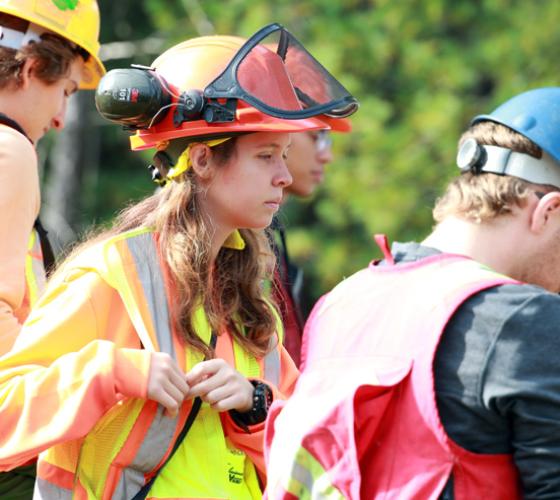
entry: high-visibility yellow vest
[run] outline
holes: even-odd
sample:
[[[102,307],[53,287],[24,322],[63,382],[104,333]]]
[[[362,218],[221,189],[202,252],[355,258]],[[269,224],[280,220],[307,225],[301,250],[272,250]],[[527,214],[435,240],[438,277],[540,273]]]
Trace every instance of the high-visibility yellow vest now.
[[[36,229],[33,229],[29,239],[25,263],[26,293],[25,302],[30,308],[36,303],[39,297],[44,290],[46,282],[46,276],[39,234]]]
[[[184,403],[177,417],[173,418],[164,415],[164,408],[153,401],[129,398],[113,406],[83,440],[64,443],[54,446],[42,454],[35,494],[44,499],[131,499],[166,459],[191,408],[191,401]],[[111,286],[119,292],[129,316],[145,349],[166,352],[175,359],[185,355],[187,371],[203,359],[201,354],[183,348],[171,334],[166,289],[154,233],[143,229],[125,233],[87,250],[76,260],[76,269],[96,272]],[[206,498],[242,499],[260,498],[261,494],[254,466],[244,453],[234,448],[224,434],[219,413],[204,404],[183,443],[158,477],[148,497],[156,499],[173,498],[183,499]],[[280,382],[280,343],[278,337],[273,339],[274,347],[264,359],[258,360],[241,348],[228,333],[218,335],[218,349],[230,346],[236,369],[247,377],[267,380],[276,385]],[[209,344],[211,331],[205,314],[201,307],[193,319],[200,337]]]

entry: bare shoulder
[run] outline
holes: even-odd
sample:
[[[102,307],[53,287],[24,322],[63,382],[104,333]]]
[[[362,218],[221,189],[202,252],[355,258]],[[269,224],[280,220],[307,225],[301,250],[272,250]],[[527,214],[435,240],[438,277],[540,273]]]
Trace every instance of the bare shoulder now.
[[[26,164],[34,168],[36,167],[37,161],[36,151],[30,141],[22,134],[10,127],[4,125],[0,125],[0,161],[9,160],[16,161],[20,164]]]

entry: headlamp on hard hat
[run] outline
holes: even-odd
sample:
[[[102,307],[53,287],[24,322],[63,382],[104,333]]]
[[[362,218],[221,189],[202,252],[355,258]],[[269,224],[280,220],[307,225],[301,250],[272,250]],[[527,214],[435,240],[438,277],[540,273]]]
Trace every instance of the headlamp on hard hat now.
[[[490,145],[480,144],[472,137],[463,142],[458,151],[456,162],[462,172],[470,172],[477,175],[483,172],[516,177],[535,184],[542,184],[560,187],[560,166],[557,161],[543,150],[541,158],[536,158],[530,155],[514,151],[508,148]]]
[[[167,82],[155,69],[138,66],[110,71],[101,81],[96,93],[96,106],[103,117],[132,129],[146,129],[161,121],[173,107],[173,124],[177,127],[188,121],[204,120],[208,123],[222,123],[235,121],[238,100],[242,101],[270,116],[286,119],[301,119],[325,114],[334,117],[348,116],[357,110],[357,102],[329,72],[319,64],[291,34],[278,24],[272,24],[262,29],[243,44],[220,74],[203,89],[192,89],[181,92]]]

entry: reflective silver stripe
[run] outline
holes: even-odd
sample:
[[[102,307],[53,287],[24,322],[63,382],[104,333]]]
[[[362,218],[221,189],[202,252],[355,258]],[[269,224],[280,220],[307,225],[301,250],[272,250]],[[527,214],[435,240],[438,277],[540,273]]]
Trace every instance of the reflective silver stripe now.
[[[72,500],[73,495],[71,490],[59,487],[43,479],[37,477],[34,488],[33,500]]]
[[[134,497],[144,484],[144,474],[154,470],[163,457],[165,453],[171,446],[173,436],[177,426],[177,418],[171,418],[163,415],[164,408],[160,405],[154,418],[134,459],[131,463],[123,472],[113,496],[114,499],[128,499]]]
[[[160,350],[169,354],[176,360],[177,358],[173,345],[166,291],[156,246],[152,233],[144,233],[127,239],[127,244],[135,263],[138,275],[151,315]],[[134,459],[122,473],[112,498],[116,500],[133,498],[145,483],[145,474],[153,471],[163,458],[167,450],[171,447],[173,436],[177,427],[178,418],[171,418],[163,415],[165,409],[159,405],[155,416],[147,431]]]
[[[292,477],[298,481],[302,485],[306,488],[310,494],[313,490],[314,480],[312,475],[310,471],[299,463],[295,462],[292,466]]]
[[[280,354],[278,348],[278,340],[275,335],[271,337],[270,342],[272,349],[264,358],[264,376],[265,380],[272,382],[276,386],[278,386],[280,382]]]
[[[143,288],[146,299],[151,315],[159,346],[161,352],[165,352],[171,355],[176,361],[176,354],[173,347],[172,337],[169,322],[169,313],[164,281],[155,243],[153,239],[153,233],[144,233],[127,239],[127,243],[134,260],[137,270],[138,276]]]

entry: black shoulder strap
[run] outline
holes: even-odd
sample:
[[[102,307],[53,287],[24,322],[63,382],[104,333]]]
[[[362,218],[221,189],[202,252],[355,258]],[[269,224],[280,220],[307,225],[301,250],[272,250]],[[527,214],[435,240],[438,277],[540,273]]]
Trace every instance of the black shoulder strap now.
[[[28,136],[19,123],[13,119],[3,113],[0,112],[0,123],[12,128],[17,131],[23,135],[33,144],[33,142]]]
[[[157,478],[160,472],[163,468],[170,460],[183,441],[195,420],[202,404],[202,401],[200,397],[196,397],[193,401],[191,409],[184,425],[174,444],[173,448],[164,463],[156,472],[149,482],[145,484],[137,494],[133,498],[133,500],[145,500],[153,484]],[[215,348],[217,340],[216,334],[212,332],[210,343],[210,347]]]
[[[286,232],[284,224],[280,221],[278,217],[274,216],[271,223],[266,231],[266,235],[277,260],[288,267],[290,263],[290,259],[288,253],[286,241]],[[279,241],[275,238],[277,234]]]
[[[54,269],[55,265],[55,259],[53,250],[47,235],[48,234],[38,218],[37,218],[34,224],[34,228],[36,229],[39,236],[40,243],[43,256],[43,262],[46,273],[48,277]],[[31,140],[27,135],[19,123],[3,113],[0,112],[0,124],[3,124],[17,131],[23,135],[33,144]]]
[[[37,218],[34,224],[34,228],[35,228],[38,234],[42,252],[43,259],[43,263],[47,277],[53,272],[55,268],[56,262],[54,254],[52,247],[48,238],[48,233],[41,223],[39,218]]]

